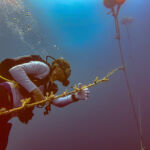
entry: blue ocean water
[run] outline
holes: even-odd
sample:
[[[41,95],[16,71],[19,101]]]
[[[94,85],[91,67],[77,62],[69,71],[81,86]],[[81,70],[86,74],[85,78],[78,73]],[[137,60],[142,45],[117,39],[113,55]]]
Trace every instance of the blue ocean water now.
[[[1,29],[0,34],[1,60],[7,57],[14,57],[27,54],[39,54],[43,57],[48,54],[56,58],[63,57],[70,62],[72,69],[72,73],[70,79],[71,83],[69,87],[79,82],[86,84],[93,81],[97,75],[101,78],[113,69],[120,66],[121,62],[118,44],[116,39],[115,26],[113,17],[106,14],[109,10],[105,8],[101,0],[56,0],[24,0],[24,8],[30,12],[33,20],[29,20],[25,18],[30,24],[33,29],[33,33],[21,34],[19,27],[24,25],[23,20],[19,19],[20,23],[17,31],[10,27],[3,25],[7,19],[3,21],[4,16],[0,15],[1,23],[0,27]],[[50,114],[46,118],[43,114],[43,109],[36,109],[34,112],[35,115],[28,125],[22,124],[16,117],[10,121],[13,125],[9,137],[7,150],[60,150],[112,150],[140,150],[140,145],[137,132],[136,124],[132,110],[125,81],[123,72],[119,71],[110,78],[110,81],[92,88],[90,88],[90,96],[88,100],[75,103],[63,108],[57,108],[53,106]],[[138,111],[140,114],[142,132],[145,146],[150,150],[150,145],[149,141],[150,137],[150,121],[149,117],[150,111],[150,95],[149,91],[150,87],[150,71],[149,67],[150,61],[150,29],[149,8],[150,4],[149,0],[127,0],[120,9],[119,18],[121,37],[121,43],[127,68],[127,71],[133,94],[136,106],[140,104]],[[125,27],[120,22],[123,17],[131,17],[134,19],[133,23],[128,25],[129,37]],[[19,15],[14,13],[14,16],[9,15],[9,8],[14,12],[16,11],[8,7],[8,18],[19,18]],[[60,87],[60,91],[66,90]]]

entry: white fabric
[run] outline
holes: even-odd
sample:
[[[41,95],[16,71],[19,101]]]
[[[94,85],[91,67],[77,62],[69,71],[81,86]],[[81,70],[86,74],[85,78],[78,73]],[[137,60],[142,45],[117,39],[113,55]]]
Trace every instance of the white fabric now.
[[[7,82],[9,85],[11,89],[13,100],[14,108],[21,106],[21,100],[24,99],[24,98],[19,91],[18,88],[15,88],[14,84],[10,82]]]
[[[71,95],[67,95],[69,96],[59,98],[53,101],[52,100],[52,104],[58,107],[63,107],[73,102],[72,97]]]
[[[39,61],[30,61],[30,62],[18,65],[10,69],[9,71],[13,78],[29,92],[30,92],[36,88],[37,88],[35,84],[28,78],[28,75],[34,75],[34,77],[41,79],[42,79],[48,74],[50,70],[48,66],[44,63]],[[24,99],[23,94],[22,96],[18,88],[14,88],[14,84],[9,82],[6,82],[10,85],[13,98],[14,106],[14,107],[18,107],[21,106],[21,100]],[[70,94],[69,96],[68,96],[61,98],[58,99],[54,101],[53,102],[52,104],[59,107],[62,107],[73,102]],[[40,89],[43,93],[43,86],[39,86]]]
[[[9,68],[9,72],[14,79],[16,81],[22,86],[29,92],[33,91],[33,90],[38,87],[28,78],[28,75],[31,75],[37,78],[42,79],[47,76],[50,70],[48,66],[44,63],[39,61],[30,61],[30,62],[18,65],[15,66],[10,69]],[[14,88],[14,84],[9,82],[7,83],[10,85],[13,97],[14,105],[14,107],[17,107],[21,105],[21,99],[25,98],[21,94],[18,88]],[[42,91],[42,89],[44,88],[40,87]]]
[[[24,99],[23,95],[20,94],[22,93],[20,93],[18,88],[14,88],[14,84],[10,82],[7,82],[11,88],[11,90],[13,98],[14,108],[21,106],[22,103],[21,102],[22,99]],[[60,98],[57,99],[52,102],[52,104],[58,107],[62,107],[67,105],[73,102],[71,95],[68,96]],[[43,86],[41,86],[39,87],[42,92],[43,90]]]
[[[8,82],[7,82],[9,85],[11,89],[13,100],[14,108],[21,106],[22,102],[21,104],[21,100],[25,98],[20,92],[18,88],[16,87],[15,87],[14,83]],[[40,86],[39,88],[43,93],[43,88],[44,90],[43,86]]]
[[[28,75],[32,75],[37,78],[42,79],[47,76],[50,70],[48,66],[44,63],[39,61],[30,61],[30,62],[22,64],[16,66],[11,68],[9,71],[13,78],[29,92],[30,92],[36,88],[38,87],[28,78]],[[13,98],[14,106],[14,107],[18,107],[21,106],[21,100],[24,99],[23,94],[22,96],[17,87],[15,88],[13,83],[7,82],[10,85]],[[71,95],[65,97],[59,98],[53,101],[52,104],[58,107],[62,107],[67,105],[73,102]],[[85,100],[88,98],[89,91],[90,90],[86,89],[81,91],[75,94],[77,99],[82,100],[80,99]],[[43,86],[40,86],[39,88],[43,93]]]
[[[49,67],[45,63],[38,61],[30,61],[30,62],[22,64],[15,66],[10,69],[9,68],[9,73],[11,74],[14,79],[15,80],[29,92],[31,92],[36,88],[37,88],[35,84],[28,78],[28,75],[32,75],[37,78],[42,79],[47,76],[50,70]]]

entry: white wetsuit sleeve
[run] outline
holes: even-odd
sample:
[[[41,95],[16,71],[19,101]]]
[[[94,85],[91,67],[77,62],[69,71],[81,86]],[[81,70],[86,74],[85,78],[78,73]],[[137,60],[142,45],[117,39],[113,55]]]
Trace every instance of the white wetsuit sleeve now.
[[[52,101],[52,104],[58,107],[63,107],[74,102],[72,99],[72,96],[71,95],[67,95],[69,96],[62,97]]]
[[[35,77],[39,79],[42,79],[47,76],[50,70],[48,66],[44,63],[39,61],[30,61],[30,62],[18,65],[15,66],[10,69],[9,68],[9,72],[15,81],[16,81],[22,86],[29,92],[31,92],[36,88],[38,87],[29,79],[28,75],[33,75],[31,76]]]

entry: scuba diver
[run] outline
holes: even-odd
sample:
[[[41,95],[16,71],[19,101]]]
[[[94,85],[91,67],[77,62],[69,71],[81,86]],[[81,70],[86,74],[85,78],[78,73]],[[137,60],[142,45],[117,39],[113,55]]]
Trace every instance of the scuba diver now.
[[[6,110],[18,107],[22,104],[21,100],[26,98],[31,97],[30,103],[39,101],[44,100],[47,92],[51,92],[56,93],[58,89],[57,85],[53,82],[57,81],[61,82],[63,86],[69,86],[69,81],[68,79],[71,73],[70,65],[65,59],[61,58],[56,59],[50,56],[46,56],[46,61],[42,59],[39,55],[33,55],[29,56],[18,57],[13,59],[6,59],[0,63],[0,75],[2,81],[0,81],[0,109],[6,109]],[[30,108],[24,109],[16,113],[13,113],[6,116],[0,116],[0,150],[5,150],[7,145],[8,141],[9,132],[13,124],[7,122],[12,118],[17,117],[23,123],[27,124],[29,120],[32,120],[34,107]],[[79,91],[74,94],[59,98],[52,101],[51,104],[60,107],[68,106],[67,105],[80,100],[87,100],[90,92],[87,87],[86,89]],[[52,64],[48,63],[48,58],[53,59]],[[4,81],[4,79],[9,79],[8,81]],[[17,86],[15,85],[16,81],[18,84]],[[78,86],[80,87],[83,85],[79,84]]]

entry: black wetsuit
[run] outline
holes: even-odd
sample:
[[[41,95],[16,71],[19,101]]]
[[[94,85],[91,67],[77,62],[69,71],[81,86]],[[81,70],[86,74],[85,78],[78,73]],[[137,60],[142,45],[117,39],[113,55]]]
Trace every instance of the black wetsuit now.
[[[11,125],[13,124],[9,123],[8,122],[11,117],[12,116],[8,115],[6,116],[0,116],[0,150],[6,150],[7,145],[8,143],[8,139],[11,127],[13,126]],[[4,83],[0,83],[0,109],[3,108],[4,108],[8,109],[13,108],[13,104],[11,91],[9,86],[6,86],[8,85]]]

